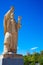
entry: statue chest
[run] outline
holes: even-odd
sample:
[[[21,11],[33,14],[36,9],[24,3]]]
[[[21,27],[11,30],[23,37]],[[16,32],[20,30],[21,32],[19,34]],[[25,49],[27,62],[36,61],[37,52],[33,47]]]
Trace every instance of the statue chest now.
[[[17,32],[17,24],[16,23],[12,21],[8,21],[7,24],[7,31],[11,33]]]

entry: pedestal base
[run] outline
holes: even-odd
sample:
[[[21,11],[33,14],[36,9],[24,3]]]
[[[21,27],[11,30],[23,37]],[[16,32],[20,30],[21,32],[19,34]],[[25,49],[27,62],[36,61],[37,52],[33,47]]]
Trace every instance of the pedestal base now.
[[[11,57],[12,55],[9,54],[10,57],[7,57],[2,59],[2,65],[24,65],[23,56],[16,54],[15,53],[14,57]]]

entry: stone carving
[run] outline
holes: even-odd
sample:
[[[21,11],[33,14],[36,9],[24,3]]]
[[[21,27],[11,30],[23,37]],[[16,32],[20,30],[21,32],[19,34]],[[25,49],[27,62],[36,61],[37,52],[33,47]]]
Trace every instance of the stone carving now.
[[[10,7],[12,8],[5,14],[4,19],[4,33],[5,37],[4,42],[4,51],[5,53],[10,52],[16,53],[17,51],[17,41],[18,33],[18,29],[19,29],[21,25],[20,24],[21,17],[19,15],[18,19],[18,23],[17,24],[14,18],[14,7]]]

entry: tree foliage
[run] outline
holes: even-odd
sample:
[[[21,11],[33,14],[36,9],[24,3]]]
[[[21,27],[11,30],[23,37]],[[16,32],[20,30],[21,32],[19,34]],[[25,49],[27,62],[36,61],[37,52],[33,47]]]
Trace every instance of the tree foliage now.
[[[36,52],[32,54],[25,55],[23,58],[24,58],[24,65],[35,65],[35,63],[40,63],[40,65],[43,65],[43,51],[39,52],[41,53],[36,53]]]

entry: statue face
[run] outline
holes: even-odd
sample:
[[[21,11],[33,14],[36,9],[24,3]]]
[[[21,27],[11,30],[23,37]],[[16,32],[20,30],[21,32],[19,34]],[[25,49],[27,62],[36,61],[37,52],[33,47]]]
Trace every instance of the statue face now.
[[[14,14],[12,12],[10,17],[13,18],[14,18]]]

